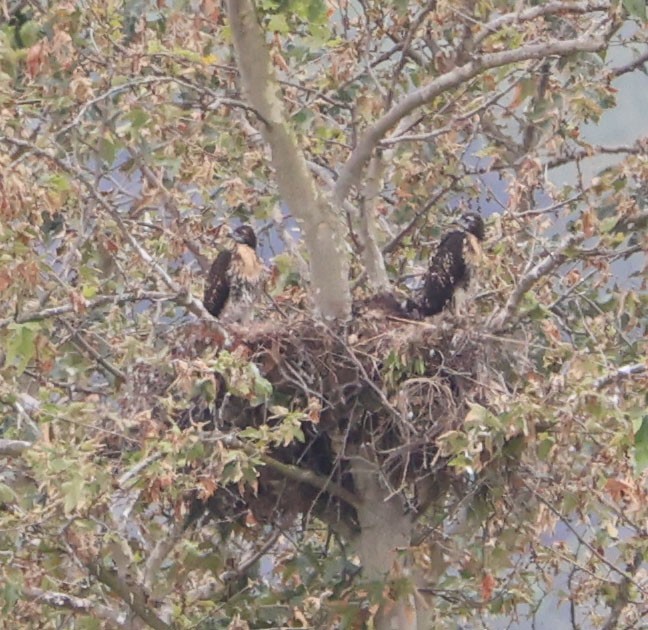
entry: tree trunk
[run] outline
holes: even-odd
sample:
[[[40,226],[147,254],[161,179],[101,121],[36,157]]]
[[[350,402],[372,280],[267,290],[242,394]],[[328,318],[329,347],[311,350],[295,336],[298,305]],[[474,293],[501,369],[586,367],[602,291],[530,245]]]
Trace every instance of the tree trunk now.
[[[310,259],[311,293],[317,311],[326,320],[345,320],[350,316],[351,300],[349,277],[349,256],[341,214],[334,208],[332,200],[326,197],[317,187],[285,115],[280,88],[272,73],[269,53],[251,0],[228,0],[228,11],[243,88],[261,123],[261,133],[270,146],[280,195],[300,225]]]
[[[376,582],[385,582],[384,598],[374,620],[376,630],[417,630],[417,617],[413,595],[395,599],[389,592],[386,582],[392,578],[403,577],[409,574],[409,569],[406,565],[412,533],[412,519],[406,514],[402,498],[398,493],[393,493],[381,483],[379,466],[371,461],[367,453],[368,449],[364,448],[360,455],[353,460],[352,466],[354,482],[358,494],[363,500],[357,511],[361,531],[358,543],[358,550],[365,580]]]

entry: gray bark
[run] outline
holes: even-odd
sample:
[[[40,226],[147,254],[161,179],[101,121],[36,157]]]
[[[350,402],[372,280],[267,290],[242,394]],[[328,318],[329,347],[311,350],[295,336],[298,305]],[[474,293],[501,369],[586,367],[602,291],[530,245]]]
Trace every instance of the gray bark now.
[[[391,492],[381,480],[379,466],[370,460],[369,448],[363,448],[361,454],[354,458],[352,464],[353,476],[357,494],[363,498],[362,504],[356,508],[361,531],[358,542],[358,551],[362,565],[363,576],[366,580],[377,582],[408,575],[410,571],[405,562],[411,542],[413,523],[406,511],[400,494]],[[382,603],[374,621],[376,630],[417,630],[417,617],[415,604],[413,596],[395,600],[387,599]]]
[[[242,83],[248,99],[260,119],[262,135],[271,148],[272,161],[280,194],[299,223],[310,258],[311,290],[317,312],[326,320],[345,320],[350,316],[351,300],[349,277],[349,255],[341,215],[330,200],[316,185],[285,114],[279,86],[273,75],[270,59],[262,30],[258,23],[253,4],[250,0],[228,0],[227,6]]]

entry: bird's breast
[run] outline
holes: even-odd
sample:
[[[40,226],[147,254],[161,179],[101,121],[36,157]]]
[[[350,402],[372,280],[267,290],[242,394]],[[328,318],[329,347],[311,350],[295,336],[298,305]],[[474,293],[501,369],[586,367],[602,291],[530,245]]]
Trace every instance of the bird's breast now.
[[[255,251],[247,245],[242,245],[237,248],[233,262],[234,271],[240,279],[250,283],[256,283],[262,278],[264,268]]]

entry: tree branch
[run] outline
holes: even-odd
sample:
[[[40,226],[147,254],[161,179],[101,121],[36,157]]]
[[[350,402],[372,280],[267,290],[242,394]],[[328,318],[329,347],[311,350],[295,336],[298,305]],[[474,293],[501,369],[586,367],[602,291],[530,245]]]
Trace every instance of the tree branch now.
[[[32,442],[22,440],[0,439],[0,456],[13,457],[18,457],[33,446]]]
[[[146,589],[151,591],[156,579],[158,578],[160,569],[164,561],[170,553],[182,538],[185,531],[184,522],[173,522],[173,524],[162,538],[160,538],[151,552],[145,564],[143,575],[143,584]]]
[[[383,157],[377,152],[370,161],[367,178],[363,189],[362,208],[359,219],[359,228],[358,232],[362,246],[361,254],[365,270],[366,270],[370,285],[375,291],[387,291],[391,288],[385,265],[384,259],[378,244],[378,239],[376,219],[376,202],[380,192],[384,162]]]
[[[523,10],[501,15],[484,25],[483,29],[474,39],[473,45],[476,49],[482,41],[495,33],[503,27],[513,24],[518,24],[536,19],[543,16],[559,14],[562,15],[591,13],[597,11],[608,11],[610,8],[610,3],[606,1],[602,2],[569,2],[557,1],[547,3]]]
[[[228,0],[227,7],[242,82],[249,101],[264,122],[261,131],[270,148],[280,194],[299,223],[310,258],[312,293],[316,308],[324,319],[347,319],[350,313],[351,299],[348,275],[349,267],[343,224],[331,203],[317,188],[285,114],[278,84],[272,73],[270,59],[261,29],[251,0]]]
[[[632,583],[643,563],[644,555],[640,549],[636,549],[632,561],[628,564],[626,571],[627,575],[623,577],[618,585],[618,589],[614,603],[612,603],[610,613],[606,622],[601,628],[603,630],[613,630],[619,627],[618,622],[624,610],[630,601],[632,596],[631,589]]]
[[[245,442],[233,435],[221,433],[216,435],[211,435],[205,440],[214,441],[219,441],[230,447],[243,450],[246,454],[259,459],[263,463],[277,471],[288,479],[315,487],[323,492],[341,499],[356,509],[361,505],[362,501],[358,496],[335,483],[329,477],[321,476],[311,471],[292,464],[285,464],[266,454],[261,452],[254,446]]]
[[[611,570],[618,575],[629,585],[634,585],[641,594],[648,595],[648,590],[640,583],[636,580],[632,574],[619,568],[584,538],[572,524],[569,519],[565,516],[547,499],[539,492],[534,489],[522,478],[521,483],[542,503],[558,518],[562,521],[565,525],[582,545],[586,547],[594,556]]]
[[[550,160],[546,163],[546,168],[551,169],[556,168],[573,161],[581,160],[603,154],[613,155],[618,154],[645,155],[648,144],[648,137],[644,136],[636,140],[634,144],[630,145],[614,145],[610,146],[600,145],[591,145],[569,153],[569,154]]]
[[[165,300],[172,301],[179,298],[179,296],[167,293],[159,292],[137,291],[130,293],[100,296],[87,302],[86,309],[89,310],[110,304],[121,305],[131,302],[136,302],[142,300],[161,301]],[[47,308],[33,312],[19,315],[15,318],[7,318],[0,321],[0,329],[13,322],[20,324],[28,322],[40,321],[75,311],[75,306],[71,303]]]
[[[148,597],[144,590],[140,586],[128,583],[120,578],[116,571],[107,568],[103,566],[98,562],[89,562],[86,565],[90,573],[117,595],[129,606],[131,610],[154,630],[173,630],[172,626],[168,624],[160,618],[148,604]]]
[[[374,149],[387,133],[392,128],[404,117],[416,109],[426,104],[444,92],[450,90],[490,69],[531,59],[537,59],[555,55],[563,56],[579,52],[595,52],[604,48],[606,44],[605,36],[594,37],[590,32],[581,37],[574,39],[526,45],[516,49],[479,55],[469,62],[438,77],[422,87],[410,93],[387,112],[365,131],[341,170],[336,186],[335,197],[338,204],[347,197],[352,187],[358,183],[363,169],[370,158]]]
[[[93,347],[84,339],[79,330],[75,330],[65,319],[59,319],[70,333],[72,343],[80,350],[88,354],[102,366],[107,371],[115,377],[120,383],[126,383],[128,379],[125,373],[102,356],[100,352]]]
[[[392,252],[399,246],[403,239],[411,233],[417,225],[420,220],[432,209],[441,198],[451,190],[452,185],[441,189],[419,210],[416,213],[407,225],[388,243],[382,249],[383,254],[387,254]]]
[[[455,131],[458,127],[460,122],[471,119],[477,114],[482,112],[501,99],[514,89],[520,84],[521,79],[509,83],[501,90],[492,95],[481,104],[466,112],[453,118],[449,124],[441,128],[436,129],[432,131],[416,134],[413,133],[395,134],[381,141],[381,146],[388,146],[404,142],[429,141],[441,135]]]
[[[201,302],[182,289],[139,243],[125,223],[117,210],[112,207],[79,167],[67,163],[53,153],[43,149],[31,142],[6,136],[0,136],[0,141],[18,147],[27,149],[37,156],[52,162],[63,171],[75,177],[83,186],[102,209],[107,212],[116,224],[124,237],[138,255],[151,269],[160,280],[174,293],[178,296],[182,296],[177,299],[178,303],[202,318],[211,319]]]
[[[514,317],[525,294],[543,277],[547,275],[567,260],[569,250],[582,242],[585,238],[584,234],[570,235],[557,250],[548,254],[522,277],[508,299],[504,307],[494,314],[488,326],[491,331],[496,332],[500,331],[507,326]]]
[[[641,363],[636,364],[626,365],[619,368],[615,371],[611,373],[599,378],[594,381],[594,389],[601,389],[610,384],[613,383],[630,378],[633,376],[645,374],[648,369],[648,365]]]
[[[109,623],[113,626],[119,628],[124,628],[125,615],[115,610],[86,598],[82,598],[70,595],[66,593],[46,591],[39,588],[23,586],[22,591],[22,595],[26,600],[37,602],[39,601],[55,608],[59,608],[71,610],[76,613],[86,614]]]
[[[642,66],[648,62],[648,49],[644,53],[640,54],[637,58],[630,62],[621,66],[612,69],[611,74],[612,78],[617,78],[625,74],[633,71]]]
[[[216,601],[220,601],[227,591],[229,584],[244,576],[247,571],[264,555],[274,546],[282,533],[279,528],[270,535],[262,545],[247,558],[243,560],[234,570],[228,570],[219,575],[219,581],[213,581],[189,591],[186,595],[187,600],[191,602],[205,600]]]

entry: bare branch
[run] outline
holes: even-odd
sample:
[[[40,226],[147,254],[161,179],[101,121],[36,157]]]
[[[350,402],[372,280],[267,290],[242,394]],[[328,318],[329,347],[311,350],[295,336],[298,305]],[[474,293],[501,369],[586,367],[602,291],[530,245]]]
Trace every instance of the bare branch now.
[[[32,442],[20,440],[0,439],[0,456],[13,457],[19,457],[27,450],[33,446]]]
[[[508,325],[514,317],[525,294],[543,277],[547,275],[567,260],[569,251],[585,239],[585,234],[570,235],[557,250],[548,254],[539,262],[534,265],[520,280],[508,299],[504,307],[494,314],[489,324],[489,329],[496,332],[500,331]]]
[[[625,365],[613,372],[597,379],[594,383],[594,389],[601,389],[610,384],[633,377],[633,376],[645,374],[648,370],[648,365],[641,363],[636,364]]]
[[[550,169],[556,168],[568,163],[581,160],[603,154],[612,155],[618,154],[641,155],[646,155],[648,144],[648,137],[644,136],[636,140],[633,145],[615,145],[617,146],[593,145],[570,152],[567,154],[548,161],[546,167]]]
[[[185,531],[184,523],[181,520],[173,524],[166,533],[166,535],[160,538],[151,552],[144,567],[143,584],[146,589],[150,591],[154,584],[164,560],[182,538]]]
[[[163,452],[157,452],[143,459],[130,469],[124,473],[118,478],[117,483],[120,489],[125,489],[129,488],[133,481],[139,474],[141,472],[150,465],[163,457]]]
[[[426,17],[436,6],[436,0],[432,0],[427,3],[413,20],[403,41],[400,59],[392,73],[392,81],[389,90],[387,106],[393,101],[393,97],[395,93],[396,85],[399,79],[408,57],[411,53],[410,49],[416,33],[424,21]],[[423,63],[418,64],[423,66]]]
[[[611,75],[613,78],[617,78],[625,74],[633,71],[642,66],[648,62],[648,49],[644,52],[631,62],[615,68],[611,70]]]
[[[110,304],[121,305],[131,302],[137,302],[143,300],[160,301],[181,299],[183,296],[174,295],[170,293],[138,291],[131,293],[127,293],[116,295],[103,295],[87,302],[86,309],[89,310]],[[13,322],[20,324],[28,322],[40,321],[76,311],[72,303],[46,308],[36,312],[22,314],[15,318],[7,318],[0,321],[0,328],[4,327]]]
[[[418,223],[451,188],[450,185],[438,191],[414,216],[408,224],[388,243],[382,248],[383,254],[388,254],[395,250],[405,237],[411,233]]]
[[[149,605],[149,597],[141,586],[127,582],[119,577],[116,571],[106,568],[99,562],[89,562],[86,565],[90,573],[117,595],[128,605],[131,610],[154,630],[173,630],[171,626],[161,619]]]
[[[255,552],[245,559],[233,570],[226,571],[219,576],[219,581],[213,581],[189,591],[186,596],[188,601],[191,602],[204,600],[219,601],[225,593],[229,584],[243,576],[253,565],[275,545],[281,534],[281,530],[277,529],[267,538]]]
[[[375,154],[369,164],[368,175],[363,189],[362,208],[359,219],[359,235],[362,246],[361,256],[367,273],[370,285],[375,291],[386,291],[390,289],[390,284],[383,257],[377,242],[376,207],[376,202],[380,192],[384,163],[382,155]]]
[[[494,34],[503,27],[513,24],[518,24],[536,19],[543,16],[559,14],[563,15],[570,14],[580,14],[591,13],[599,11],[608,11],[610,8],[610,3],[606,1],[602,2],[551,2],[523,10],[501,15],[484,25],[482,32],[475,36],[473,46],[478,47],[484,39]]]
[[[266,465],[279,472],[288,479],[309,485],[338,498],[344,501],[353,507],[358,508],[362,502],[358,496],[333,482],[329,477],[319,475],[310,470],[303,469],[298,466],[283,463],[266,454],[262,453],[254,446],[244,442],[233,435],[221,433],[207,437],[208,441],[220,441],[231,447],[240,449],[250,456],[256,457]]]
[[[78,347],[82,351],[88,354],[107,371],[115,377],[119,381],[124,383],[127,382],[127,377],[125,373],[110,362],[98,351],[90,344],[85,340],[79,331],[74,329],[66,320],[62,319],[60,320],[70,333],[72,343]]]
[[[106,622],[117,628],[124,628],[125,615],[119,611],[98,603],[90,599],[77,597],[66,593],[47,591],[34,587],[23,586],[22,591],[22,596],[29,601],[42,602],[52,607],[71,610],[76,613],[81,613]]]
[[[438,77],[422,87],[410,93],[387,112],[365,131],[341,171],[336,185],[335,198],[339,203],[347,197],[351,189],[359,180],[362,170],[369,160],[374,149],[387,133],[392,128],[405,116],[445,92],[452,89],[490,69],[531,59],[538,59],[556,55],[562,56],[580,52],[595,52],[604,48],[606,44],[606,36],[596,36],[588,32],[581,37],[574,39],[526,45],[516,49],[479,55],[469,62]]]
[[[457,123],[469,119],[493,105],[511,91],[519,84],[519,80],[512,82],[503,89],[497,92],[478,106],[467,112],[452,119],[451,123],[441,128],[428,132],[417,134],[410,134],[394,135],[381,141],[381,145],[386,146],[393,145],[401,142],[416,141],[429,141],[439,136],[457,129]]]

